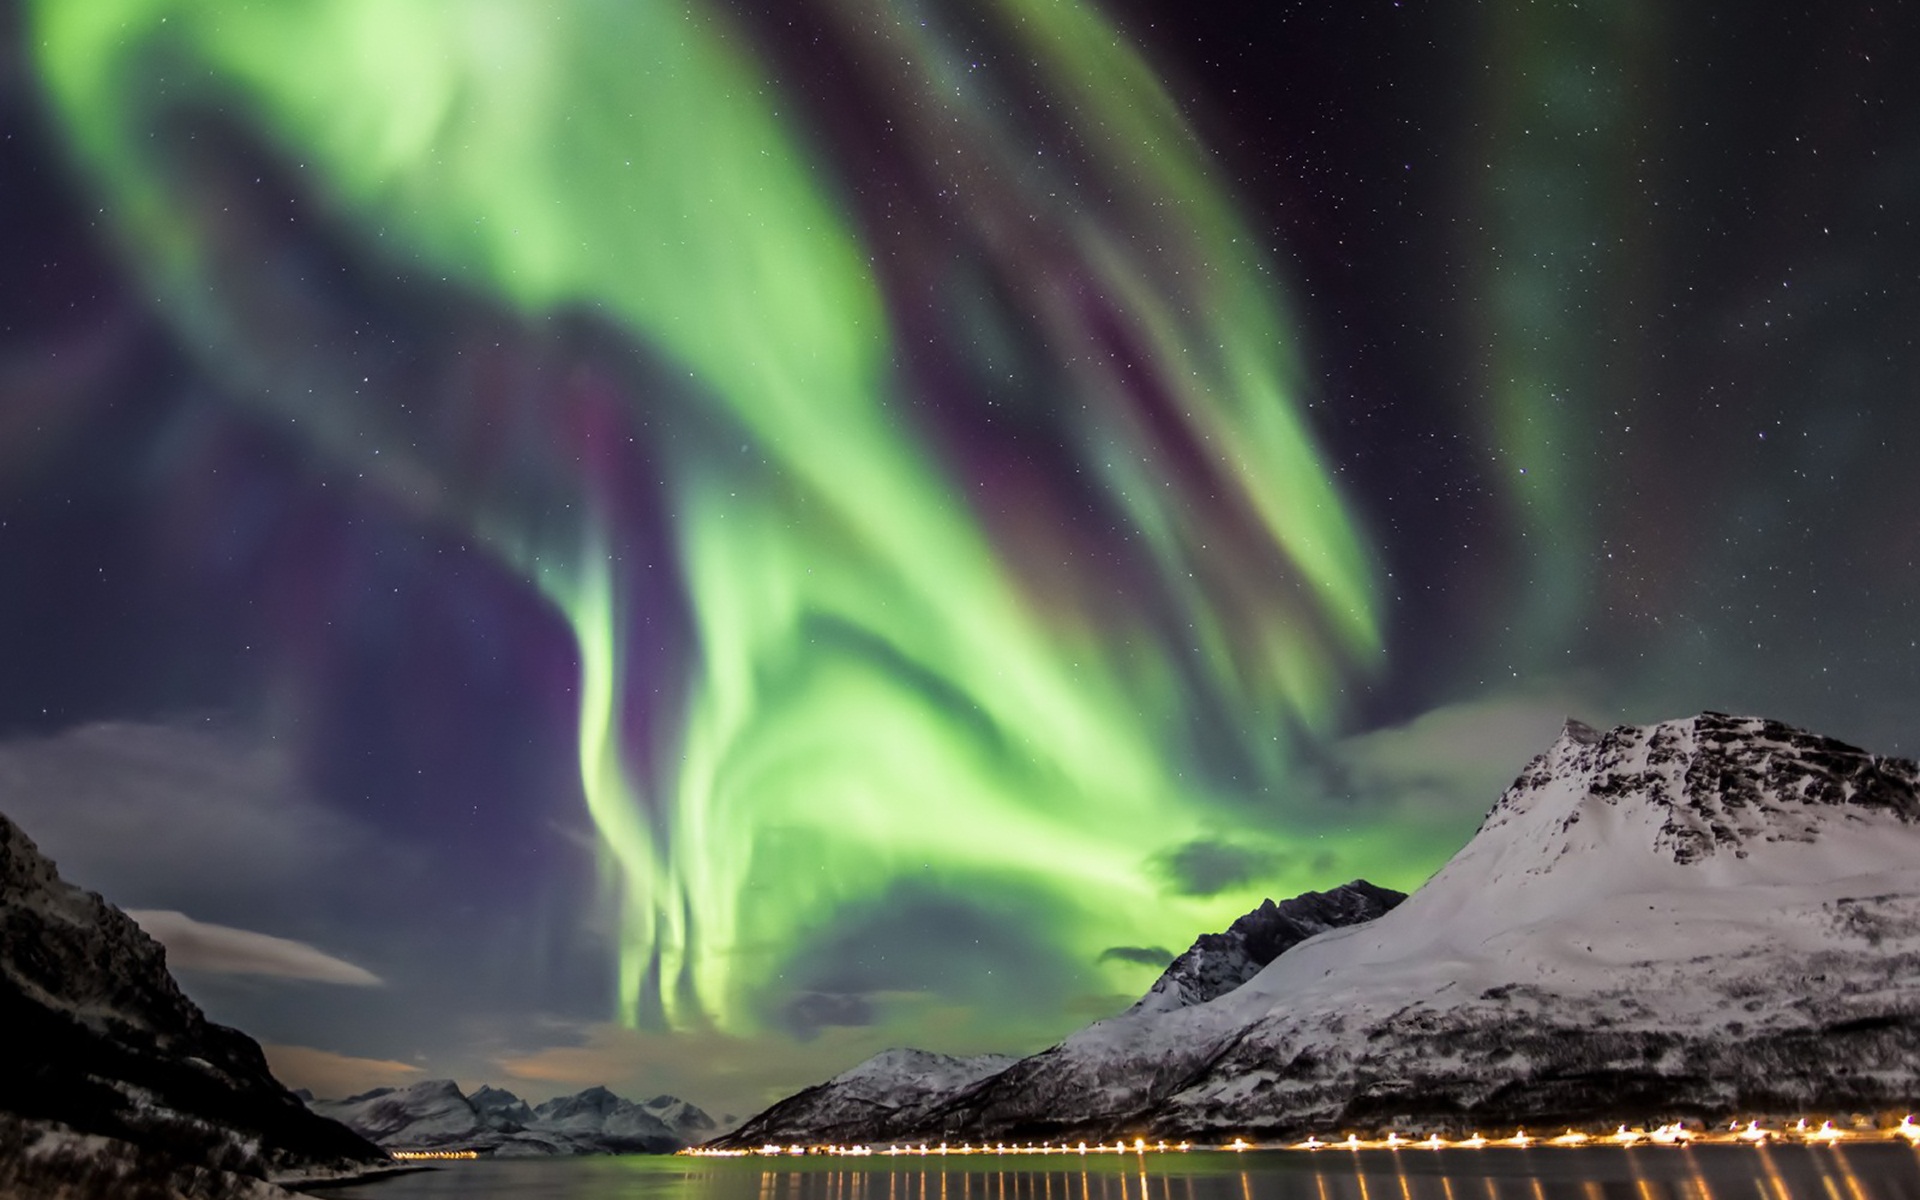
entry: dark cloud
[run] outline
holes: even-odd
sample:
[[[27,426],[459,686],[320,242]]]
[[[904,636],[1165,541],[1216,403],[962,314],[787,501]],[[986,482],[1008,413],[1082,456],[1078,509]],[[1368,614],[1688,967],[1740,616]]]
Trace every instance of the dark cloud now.
[[[762,1015],[767,1024],[804,1036],[874,1024],[920,1026],[921,1045],[930,1037],[944,1047],[979,1033],[991,1039],[983,1048],[1007,1051],[1058,1037],[1061,1006],[1068,998],[1099,986],[1098,964],[1060,954],[1044,926],[1054,913],[1042,899],[1013,886],[960,888],[914,883],[893,888],[871,902],[850,908],[793,955],[789,992]]]
[[[797,1036],[811,1037],[827,1026],[868,1026],[876,1023],[879,1017],[875,1004],[864,994],[850,993],[806,992],[792,999],[786,1006],[783,1014],[785,1026]]]
[[[1171,963],[1174,957],[1173,952],[1161,947],[1112,946],[1103,951],[1098,957],[1099,962],[1117,961],[1137,964],[1150,967],[1163,967]]]
[[[1286,857],[1271,849],[1214,838],[1201,838],[1164,850],[1150,859],[1150,866],[1170,891],[1181,895],[1206,897],[1275,876],[1286,866]]]
[[[275,750],[227,733],[161,724],[99,721],[54,735],[21,738],[0,745],[0,810],[12,818],[60,868],[64,877],[126,906],[222,912],[237,897],[254,907],[262,896],[303,888],[352,864],[364,869],[387,856],[375,835],[353,819],[318,802],[298,783],[292,766]]]

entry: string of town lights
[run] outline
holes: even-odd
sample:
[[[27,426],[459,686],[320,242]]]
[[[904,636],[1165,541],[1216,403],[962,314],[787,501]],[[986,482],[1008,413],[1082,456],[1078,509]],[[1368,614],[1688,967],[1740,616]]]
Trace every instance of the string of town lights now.
[[[463,1160],[476,1159],[480,1156],[478,1151],[469,1149],[458,1150],[422,1150],[412,1151],[398,1150],[390,1152],[390,1157],[398,1161],[451,1160]]]
[[[1428,1150],[1548,1147],[1726,1144],[1766,1145],[1770,1143],[1832,1145],[1849,1142],[1901,1140],[1920,1148],[1920,1128],[1909,1114],[1892,1127],[1867,1129],[1836,1127],[1831,1119],[1812,1126],[1806,1118],[1775,1128],[1754,1120],[1730,1123],[1727,1127],[1693,1130],[1678,1122],[1649,1129],[1620,1126],[1612,1133],[1595,1135],[1570,1129],[1553,1137],[1537,1137],[1520,1128],[1513,1136],[1493,1140],[1478,1133],[1452,1141],[1436,1133],[1413,1139],[1392,1131],[1383,1138],[1365,1139],[1354,1133],[1338,1139],[1307,1138],[1299,1142],[1264,1144],[1237,1138],[1223,1145],[1117,1140],[1113,1143],[1073,1143],[891,1144],[880,1150],[865,1144],[766,1144],[751,1148],[689,1148],[679,1153],[697,1157],[800,1156],[863,1157],[1013,1155],[1166,1154],[1197,1150],[1242,1153],[1251,1150],[1334,1151],[1343,1150]]]

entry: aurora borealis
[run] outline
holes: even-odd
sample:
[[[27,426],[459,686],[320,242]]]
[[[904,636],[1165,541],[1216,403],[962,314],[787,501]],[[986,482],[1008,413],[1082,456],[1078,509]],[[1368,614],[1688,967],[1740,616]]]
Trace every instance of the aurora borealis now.
[[[1912,327],[1920,104],[1901,69],[1914,32],[1862,6],[1829,18],[1673,16],[1648,5],[1227,7],[1194,16],[1080,0],[792,5],[432,0],[38,0],[11,15],[9,260],[40,273],[12,297],[1,356],[0,548],[20,565],[4,598],[21,681],[5,712],[21,779],[88,771],[105,728],[160,729],[266,777],[340,853],[304,900],[257,878],[241,888],[98,867],[109,898],[314,942],[386,981],[348,1003],[202,980],[211,1006],[266,1038],[404,1069],[542,1079],[612,1060],[732,1097],[790,1085],[858,1048],[1023,1049],[1117,1006],[1152,979],[1153,961],[1262,900],[1359,876],[1408,888],[1441,862],[1558,717],[1649,719],[1705,707],[1763,711],[1894,752],[1915,718]]]

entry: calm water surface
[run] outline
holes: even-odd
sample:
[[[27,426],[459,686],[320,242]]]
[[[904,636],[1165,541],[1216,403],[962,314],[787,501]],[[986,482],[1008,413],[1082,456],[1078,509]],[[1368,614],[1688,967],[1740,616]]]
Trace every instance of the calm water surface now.
[[[1066,1156],[953,1161],[867,1159],[851,1167],[846,1159],[702,1159],[644,1156],[449,1163],[427,1171],[345,1188],[311,1190],[334,1200],[900,1200],[1920,1200],[1920,1153],[1904,1145],[1872,1143],[1843,1148],[1708,1146],[1692,1148],[1491,1148],[1483,1150],[1148,1155],[1143,1158]]]

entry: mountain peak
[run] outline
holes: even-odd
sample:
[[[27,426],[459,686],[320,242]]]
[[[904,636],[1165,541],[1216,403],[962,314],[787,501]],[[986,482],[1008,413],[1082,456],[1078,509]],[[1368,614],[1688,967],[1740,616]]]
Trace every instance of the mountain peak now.
[[[1655,724],[1576,733],[1573,721],[1549,750],[1534,759],[1490,811],[1481,832],[1512,826],[1511,843],[1554,860],[1624,837],[1636,838],[1663,858],[1679,864],[1699,863],[1723,854],[1742,859],[1756,847],[1781,842],[1813,842],[1838,824],[1879,814],[1908,825],[1920,820],[1920,772],[1910,760],[1875,755],[1848,744],[1764,718],[1710,712]]]
[[[1580,745],[1589,745],[1597,743],[1603,736],[1600,730],[1568,715],[1564,720],[1562,729],[1558,740]]]

